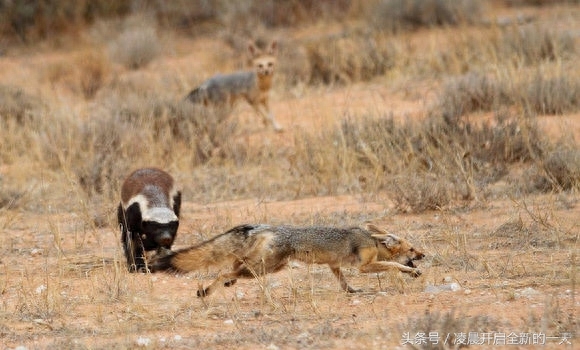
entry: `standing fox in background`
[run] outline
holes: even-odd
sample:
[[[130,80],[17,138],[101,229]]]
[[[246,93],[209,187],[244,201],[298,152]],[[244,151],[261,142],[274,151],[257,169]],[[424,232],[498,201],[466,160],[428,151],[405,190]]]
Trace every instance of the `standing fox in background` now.
[[[191,91],[185,98],[194,103],[232,108],[234,104],[238,99],[243,98],[252,106],[257,113],[261,115],[265,123],[271,123],[275,131],[282,131],[283,128],[277,123],[269,107],[269,93],[271,89],[276,61],[277,44],[274,40],[265,52],[255,47],[253,43],[249,43],[248,48],[251,60],[253,71],[241,71],[230,74],[222,75],[215,75],[204,82],[198,87]]]
[[[414,261],[422,259],[425,254],[413,248],[409,242],[395,235],[388,233],[374,225],[368,224],[364,227],[341,228],[331,227],[302,227],[259,225],[246,224],[235,227],[226,232],[198,245],[176,251],[174,254],[161,257],[153,261],[151,265],[153,271],[168,270],[187,272],[204,269],[213,265],[233,264],[232,271],[221,275],[205,289],[198,290],[197,295],[201,297],[211,294],[217,286],[232,286],[238,278],[249,278],[279,271],[291,260],[297,260],[310,264],[327,264],[340,283],[342,290],[352,293],[361,291],[348,286],[340,266],[357,266],[362,273],[379,272],[394,269],[407,273],[415,277],[421,275],[421,271],[414,265]]]

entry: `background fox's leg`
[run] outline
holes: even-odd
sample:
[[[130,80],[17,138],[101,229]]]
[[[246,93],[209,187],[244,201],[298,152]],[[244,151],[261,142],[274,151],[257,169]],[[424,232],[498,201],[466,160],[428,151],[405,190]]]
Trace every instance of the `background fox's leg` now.
[[[384,271],[391,269],[396,269],[402,272],[411,274],[413,277],[417,277],[421,275],[421,271],[417,268],[415,268],[403,265],[396,262],[384,261],[376,261],[360,266],[359,271],[363,273],[379,272]]]
[[[257,113],[261,115],[265,124],[269,124],[268,123],[272,125],[275,131],[279,132],[283,130],[283,127],[276,121],[274,116],[269,107],[268,103],[267,102],[263,102],[256,106],[255,107]]]
[[[350,293],[357,293],[363,291],[360,289],[355,289],[349,286],[340,268],[341,267],[334,267],[330,266],[330,268],[333,273],[339,281],[342,289]]]

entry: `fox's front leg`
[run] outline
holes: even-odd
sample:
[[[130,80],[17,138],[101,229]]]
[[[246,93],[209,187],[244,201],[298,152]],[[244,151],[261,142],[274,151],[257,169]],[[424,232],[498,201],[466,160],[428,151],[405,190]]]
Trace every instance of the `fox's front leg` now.
[[[420,276],[423,273],[417,268],[406,266],[396,262],[386,261],[376,261],[360,266],[359,271],[363,273],[367,273],[378,272],[386,271],[392,269],[397,269],[402,272],[407,273],[414,277]]]
[[[261,115],[263,119],[265,124],[266,124],[270,123],[273,127],[275,131],[279,132],[283,131],[283,127],[276,121],[274,116],[269,107],[269,105],[267,101],[265,101],[256,107],[257,112]]]

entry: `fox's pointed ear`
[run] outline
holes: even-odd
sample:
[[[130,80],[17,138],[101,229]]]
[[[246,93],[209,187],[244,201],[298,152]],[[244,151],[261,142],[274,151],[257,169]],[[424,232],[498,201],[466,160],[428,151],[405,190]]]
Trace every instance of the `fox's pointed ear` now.
[[[268,54],[273,55],[275,55],[277,53],[278,45],[277,41],[275,39],[271,44],[268,50]]]
[[[392,248],[400,244],[400,238],[397,236],[393,234],[384,234],[378,235],[380,234],[375,234],[371,236],[380,241],[380,243],[384,245],[387,248]]]
[[[368,223],[364,224],[363,228],[372,233],[378,234],[381,235],[387,235],[388,233],[387,231],[371,223]]]
[[[251,57],[255,57],[257,54],[258,49],[257,49],[255,45],[252,41],[248,41],[248,51]]]

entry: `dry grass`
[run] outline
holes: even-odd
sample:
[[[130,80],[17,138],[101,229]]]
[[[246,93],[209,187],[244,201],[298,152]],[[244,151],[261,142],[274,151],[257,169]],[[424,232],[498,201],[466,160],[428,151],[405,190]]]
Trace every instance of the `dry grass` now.
[[[452,1],[430,0],[415,0],[411,1],[397,0],[379,0],[375,6],[369,9],[374,27],[378,29],[393,32],[397,32],[407,30],[412,30],[425,27],[430,28],[438,26],[455,26],[463,24],[470,24],[480,21],[482,12],[483,2],[479,0],[466,0]]]
[[[560,18],[545,5],[542,22],[502,27],[484,25],[469,15],[488,16],[479,1],[413,1],[405,8],[399,1],[345,2],[330,8],[327,1],[270,2],[248,17],[262,2],[193,2],[201,6],[181,11],[183,4],[150,3],[145,17],[128,17],[115,3],[94,2],[102,13],[122,13],[118,27],[128,31],[103,31],[99,42],[111,42],[115,55],[80,38],[78,49],[69,42],[59,50],[59,38],[40,48],[8,46],[9,55],[2,62],[0,97],[0,260],[0,336],[7,347],[100,349],[105,348],[393,348],[400,345],[403,333],[516,332],[577,333],[578,192],[580,188],[579,148],[575,138],[547,138],[545,123],[578,114],[580,89],[574,68],[578,58],[574,28],[559,28]],[[186,276],[130,274],[124,269],[114,213],[121,181],[134,167],[159,166],[171,172],[184,187],[184,209],[176,247],[192,245],[242,222],[343,225],[374,221],[413,241],[429,254],[420,265],[425,274],[416,280],[390,273],[365,275],[345,268],[348,280],[367,291],[357,295],[344,295],[327,267],[300,265],[260,279],[243,280],[213,297],[199,301],[192,292],[221,271],[204,271]],[[235,47],[251,34],[280,38],[280,68],[272,98],[273,109],[287,125],[286,134],[276,134],[253,122],[258,119],[245,104],[230,110],[208,109],[182,102],[190,80],[222,71],[233,54],[190,52],[191,47],[212,48],[208,40]],[[10,30],[2,20],[2,33],[16,31],[25,40],[37,40],[35,14]],[[368,27],[368,10],[398,5],[398,11],[376,14],[383,25]],[[428,293],[425,286],[442,286],[451,280],[462,286],[459,292]],[[322,107],[324,98],[339,95],[331,104],[345,104],[344,112],[329,112]],[[361,102],[353,98],[362,89],[373,97]],[[174,50],[164,50],[168,36],[174,38]],[[82,27],[101,17],[70,24]]]
[[[149,21],[142,23],[133,23],[133,21],[129,21],[128,25],[115,41],[111,44],[110,51],[111,58],[131,69],[138,69],[144,67],[157,57],[162,52],[161,42],[158,37],[156,30],[148,25]]]

